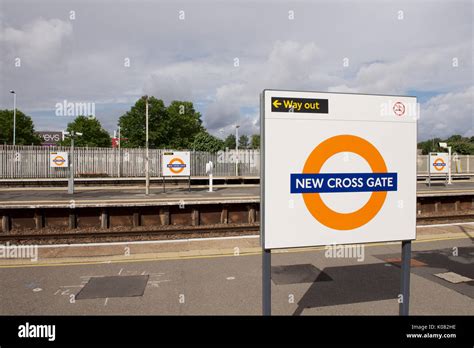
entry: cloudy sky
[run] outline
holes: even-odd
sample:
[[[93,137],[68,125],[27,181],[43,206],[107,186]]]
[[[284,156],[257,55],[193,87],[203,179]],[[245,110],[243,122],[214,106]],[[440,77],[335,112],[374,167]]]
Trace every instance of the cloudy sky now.
[[[103,0],[49,1],[0,0],[0,109],[12,108],[10,89],[16,89],[18,108],[32,116],[37,130],[62,130],[73,117],[55,115],[56,104],[65,101],[95,103],[96,116],[110,133],[116,128],[118,118],[143,94],[153,95],[168,103],[173,100],[190,100],[202,114],[205,126],[216,136],[226,136],[237,122],[245,134],[258,133],[259,93],[265,88],[282,89],[416,95],[421,105],[419,139],[456,134],[474,136],[473,1],[245,1],[109,1]]]

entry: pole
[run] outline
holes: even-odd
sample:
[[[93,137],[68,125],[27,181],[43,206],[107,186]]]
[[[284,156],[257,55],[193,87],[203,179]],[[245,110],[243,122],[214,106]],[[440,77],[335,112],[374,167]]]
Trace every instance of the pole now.
[[[13,114],[14,112],[13,121],[13,145],[16,145],[16,93],[13,93],[14,107]]]
[[[148,108],[148,95],[146,98],[146,160],[145,164],[146,182],[146,195],[149,195],[149,187],[150,183],[149,172],[149,127]]]
[[[401,272],[401,293],[402,297],[401,302],[399,305],[399,315],[404,316],[409,316],[409,307],[410,285],[411,251],[411,240],[402,241],[402,249]]]
[[[451,156],[451,151],[452,147],[450,145],[448,148],[448,158],[449,162],[448,171],[448,183],[449,185],[452,184],[451,169],[451,165],[452,161]]]
[[[68,185],[68,194],[74,194],[74,132],[71,131],[71,146],[70,153],[69,165],[69,169],[70,175]]]
[[[118,152],[119,157],[118,164],[118,177],[122,176],[121,175],[121,168],[122,160],[120,144],[121,140],[120,135],[121,137],[121,130],[119,125],[118,130],[118,140],[117,138]]]
[[[429,187],[431,187],[431,153],[429,153],[428,156],[428,167],[429,183]]]
[[[238,144],[238,130],[239,126],[237,124],[236,126],[236,163],[235,172],[236,178],[238,175],[238,170],[239,160],[239,156],[238,149],[239,151]]]
[[[270,316],[271,314],[271,249],[263,249],[262,252],[262,312],[263,316]]]

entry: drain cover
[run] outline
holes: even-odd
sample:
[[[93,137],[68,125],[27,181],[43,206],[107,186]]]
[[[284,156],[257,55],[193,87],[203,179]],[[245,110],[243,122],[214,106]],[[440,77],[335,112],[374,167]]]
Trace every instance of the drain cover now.
[[[120,276],[98,277],[92,277],[76,296],[76,300],[87,299],[107,298],[114,297],[129,297],[142,296],[148,281],[149,275],[140,275],[138,276]]]
[[[459,283],[468,282],[472,280],[473,279],[468,278],[454,272],[444,272],[446,273],[442,273],[434,274],[434,275],[451,283],[457,284]]]
[[[317,268],[311,264],[301,264],[297,265],[276,266],[272,267],[272,279],[275,284],[280,285],[284,284],[307,283],[311,283],[319,281],[330,281],[333,279],[331,277]]]

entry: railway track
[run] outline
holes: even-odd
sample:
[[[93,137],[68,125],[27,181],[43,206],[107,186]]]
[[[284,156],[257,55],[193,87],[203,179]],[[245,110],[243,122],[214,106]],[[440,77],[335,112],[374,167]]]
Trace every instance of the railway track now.
[[[38,244],[63,243],[106,242],[129,240],[129,241],[146,240],[170,240],[184,238],[198,238],[211,237],[234,236],[257,234],[259,233],[259,224],[237,224],[235,225],[195,226],[184,226],[177,228],[155,229],[139,229],[96,231],[81,231],[73,232],[67,231],[59,232],[29,233],[28,232],[5,235],[0,235],[0,242],[12,242],[24,244],[33,242]]]
[[[6,242],[22,244],[36,243],[37,244],[73,243],[102,242],[131,241],[158,240],[169,240],[185,238],[196,238],[252,235],[259,235],[259,223],[246,223],[242,224],[236,224],[205,226],[174,226],[171,228],[155,228],[157,229],[143,228],[87,231],[81,230],[47,231],[38,231],[34,233],[30,231],[21,231],[5,235],[0,235],[0,242]],[[466,214],[458,215],[430,216],[417,217],[417,225],[420,226],[434,224],[474,222],[474,214]]]

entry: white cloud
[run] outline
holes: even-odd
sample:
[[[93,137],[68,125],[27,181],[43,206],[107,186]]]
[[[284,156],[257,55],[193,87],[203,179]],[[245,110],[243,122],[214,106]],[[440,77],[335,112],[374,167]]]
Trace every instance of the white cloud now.
[[[474,110],[473,106],[474,100],[474,87],[472,86],[460,92],[452,92],[436,96],[432,98],[425,103],[421,105],[420,119],[419,124],[419,136],[420,140],[436,137],[446,138],[454,134],[459,134],[463,136],[474,136]]]
[[[330,91],[372,93],[403,94],[410,90],[439,91],[462,87],[473,83],[465,78],[472,70],[471,62],[472,56],[472,42],[468,41],[458,45],[425,49],[411,52],[401,59],[384,62],[376,62],[361,66],[354,79],[340,85],[329,87]],[[452,66],[456,61],[459,66]]]
[[[39,67],[48,62],[61,52],[63,41],[72,34],[72,26],[70,22],[66,22],[59,19],[52,19],[48,20],[39,18],[24,26],[20,29],[16,29],[12,27],[7,27],[3,29],[0,36],[0,40],[4,45],[4,47],[8,52],[6,56],[13,62],[13,57],[19,57],[26,66]]]

